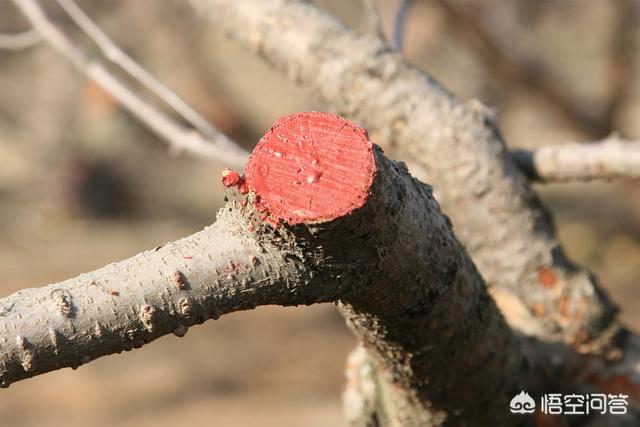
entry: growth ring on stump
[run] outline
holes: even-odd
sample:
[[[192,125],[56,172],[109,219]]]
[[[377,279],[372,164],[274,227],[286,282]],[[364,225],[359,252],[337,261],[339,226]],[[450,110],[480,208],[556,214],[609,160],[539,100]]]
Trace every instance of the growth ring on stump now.
[[[376,172],[376,167],[372,144],[366,132],[351,122],[331,113],[323,112],[306,112],[295,114],[279,119],[263,137],[252,153],[245,172],[248,187],[256,194],[256,208],[267,211],[273,218],[292,224],[329,221],[348,214],[364,205],[368,198],[370,188]]]

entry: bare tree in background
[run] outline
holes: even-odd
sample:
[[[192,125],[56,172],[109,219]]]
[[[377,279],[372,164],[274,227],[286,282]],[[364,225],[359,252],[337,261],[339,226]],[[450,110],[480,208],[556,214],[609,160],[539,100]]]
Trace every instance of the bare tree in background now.
[[[166,334],[184,335],[189,327],[224,314],[268,304],[295,305],[334,302],[361,343],[349,358],[344,410],[353,426],[490,425],[544,424],[548,419],[510,414],[508,401],[523,389],[536,396],[551,389],[577,393],[610,390],[611,383],[622,384],[630,406],[626,415],[579,419],[578,424],[636,425],[640,420],[640,339],[618,322],[615,308],[590,272],[573,264],[563,253],[550,216],[527,183],[640,177],[640,143],[611,136],[593,144],[570,144],[509,153],[491,111],[478,101],[462,102],[425,73],[409,65],[402,56],[402,32],[412,2],[401,2],[391,46],[384,40],[375,2],[363,2],[373,29],[369,35],[360,35],[308,2],[285,0],[190,0],[204,20],[225,30],[229,35],[291,79],[313,90],[332,110],[361,124],[390,156],[406,163],[389,160],[361,129],[335,115],[302,114],[277,122],[255,150],[244,176],[227,169],[222,176],[229,200],[213,225],[196,234],[89,273],[37,289],[27,289],[0,300],[0,382],[2,386],[63,367],[74,368],[102,356],[141,346]],[[57,4],[99,47],[105,58],[94,58],[48,16],[36,0],[12,0],[34,28],[27,33],[0,38],[7,48],[24,48],[42,39],[108,92],[135,117],[173,147],[240,167],[249,153],[211,125],[115,45],[72,0],[57,0]],[[327,153],[357,146],[362,155],[350,165],[319,156],[331,166],[304,179],[319,189],[311,196],[292,186],[310,206],[319,193],[333,202],[320,217],[291,201],[283,211],[275,208],[274,187],[258,178],[271,168],[269,180],[289,179],[277,143],[285,134],[297,142],[315,138]],[[578,125],[601,137],[617,104],[613,101],[601,122],[593,122],[576,112],[541,79],[522,76],[525,59],[507,53],[471,18],[449,4],[442,7],[465,28],[476,32],[492,59],[499,58],[496,72],[527,80]],[[182,121],[162,112],[105,63],[109,62],[164,102]],[[319,184],[335,178],[355,200],[344,210],[338,209],[341,198]],[[328,126],[330,136],[313,133],[318,120]],[[558,417],[560,424],[577,421]],[[332,167],[351,172],[330,172]],[[436,188],[437,203],[429,184]]]

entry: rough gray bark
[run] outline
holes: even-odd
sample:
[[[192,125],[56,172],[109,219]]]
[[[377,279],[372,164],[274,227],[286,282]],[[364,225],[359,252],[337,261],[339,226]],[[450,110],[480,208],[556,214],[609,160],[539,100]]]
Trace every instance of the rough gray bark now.
[[[251,204],[232,200],[220,211],[216,224],[192,236],[70,280],[35,289],[24,290],[0,300],[0,380],[3,385],[66,366],[76,367],[103,355],[134,348],[170,332],[183,335],[187,327],[222,314],[266,304],[297,305],[337,300],[347,323],[363,343],[376,368],[386,399],[376,407],[376,418],[387,425],[417,426],[438,425],[442,422],[500,424],[516,421],[505,409],[512,394],[523,387],[535,388],[518,338],[511,332],[489,295],[480,275],[452,232],[429,188],[410,176],[402,165],[386,159],[377,148],[375,154],[377,172],[366,205],[350,214],[324,223],[274,227],[262,222]]]
[[[587,273],[568,263],[559,247],[550,220],[509,157],[489,112],[479,103],[462,104],[429,77],[411,67],[378,40],[354,34],[323,13],[299,1],[269,0],[244,0],[240,2],[209,0],[206,4],[214,6],[213,19],[289,75],[315,90],[335,108],[369,125],[375,140],[384,142],[396,156],[411,160],[412,170],[434,183],[461,236],[494,288],[515,293],[528,311],[529,332],[550,341],[559,340],[572,343],[580,350],[596,354],[617,344],[623,335],[614,317],[614,309]],[[513,337],[502,334],[506,329],[483,291],[476,292],[467,257],[451,259],[472,286],[462,289],[455,283],[439,296],[437,286],[434,295],[423,289],[425,302],[438,299],[431,313],[439,313],[439,304],[453,304],[446,297],[452,293],[471,304],[461,308],[473,312],[474,305],[487,316],[478,319],[493,335],[484,336],[458,311],[445,311],[439,321],[471,327],[468,337],[446,336],[447,327],[433,331],[423,312],[416,312],[415,324],[406,316],[379,302],[389,294],[322,286],[350,283],[337,272],[366,267],[369,254],[354,254],[328,241],[309,251],[321,236],[333,235],[329,228],[308,228],[316,233],[279,232],[254,240],[283,256],[284,270],[292,275],[283,281],[276,271],[265,272],[263,294],[247,292],[248,299],[234,300],[234,277],[225,276],[233,287],[226,292],[222,278],[216,308],[241,309],[268,302],[269,294],[280,304],[310,303],[343,297],[342,310],[354,330],[368,346],[380,390],[373,414],[379,421],[413,423],[438,420],[442,413],[461,421],[478,410],[465,394],[442,400],[455,390],[446,388],[450,380],[460,391],[469,386],[485,397],[487,384],[480,387],[473,382],[486,376],[477,370],[477,360],[468,361],[454,349],[452,360],[463,365],[460,371],[472,378],[470,385],[457,377],[443,379],[439,372],[457,375],[459,371],[429,364],[435,361],[424,355],[430,344],[420,347],[400,331],[405,328],[422,333],[423,329],[447,344],[431,350],[432,355],[446,353],[450,343],[470,342],[464,350],[478,357],[487,356],[489,373],[504,378],[495,368],[497,355],[491,355],[484,340],[504,340],[498,352],[513,380],[494,390],[501,398],[522,379],[523,370],[509,371],[521,357]],[[109,345],[102,347],[90,341],[86,330],[74,327],[77,313],[93,313],[82,305],[90,301],[79,296],[80,310],[73,308],[79,283],[70,281],[73,294],[57,287],[22,295],[42,310],[52,309],[48,315],[34,318],[44,329],[21,328],[33,335],[17,334],[6,325],[0,339],[2,354],[0,372],[8,381],[56,368],[56,356],[60,366],[77,366],[87,351],[89,358],[139,345],[156,337],[156,331],[183,333],[191,304],[161,301],[157,307],[145,301],[146,293],[132,293],[132,299],[119,306],[112,318],[114,334]],[[623,362],[606,371],[600,358],[597,374],[619,373],[626,381],[639,381],[627,373],[637,371],[640,346],[636,337],[627,337]],[[17,326],[21,320],[17,309],[29,311],[29,306],[16,307],[9,299],[0,301],[0,320],[10,316]],[[206,318],[209,294],[199,296],[193,306]],[[127,273],[118,268],[109,280],[119,282]],[[416,265],[401,272],[400,288],[411,289],[403,276]],[[159,292],[161,283],[152,278],[149,292]],[[234,204],[228,216],[238,219],[239,206]],[[117,288],[105,288],[110,297],[119,296]],[[179,289],[185,280],[178,274],[173,281]],[[428,383],[413,373],[426,371]],[[442,396],[431,384],[445,385]],[[402,253],[414,261],[421,255]],[[130,279],[124,278],[121,285],[130,288]],[[60,323],[59,316],[69,319],[69,324]],[[428,235],[416,238],[430,243]],[[252,287],[251,275],[245,285]],[[269,286],[286,287],[272,291]],[[458,414],[458,404],[466,408]],[[195,281],[204,287],[211,283]],[[376,278],[372,283],[383,286]]]
[[[225,31],[294,81],[308,88],[322,99],[335,111],[356,120],[369,130],[372,138],[397,158],[406,160],[413,174],[434,186],[436,196],[453,222],[458,237],[468,250],[511,324],[515,327],[544,341],[567,343],[579,352],[593,356],[571,358],[549,352],[547,362],[564,372],[566,380],[581,378],[600,390],[611,389],[611,384],[622,384],[632,397],[631,405],[640,405],[640,349],[638,338],[628,333],[616,320],[616,308],[599,286],[593,275],[569,261],[557,239],[553,222],[511,157],[497,127],[493,113],[478,101],[462,102],[426,74],[407,64],[399,54],[375,37],[360,35],[346,28],[334,18],[303,0],[190,0],[210,22]]]
[[[621,328],[615,319],[615,308],[599,288],[593,276],[569,262],[559,244],[551,219],[510,157],[490,111],[477,101],[463,103],[426,74],[407,64],[400,55],[376,37],[360,35],[346,28],[334,18],[305,1],[287,0],[191,0],[211,23],[225,30],[234,38],[243,43],[293,80],[309,88],[338,112],[356,120],[371,132],[372,138],[396,157],[407,161],[413,174],[434,186],[437,197],[455,225],[457,235],[464,244],[490,286],[501,288],[516,295],[529,312],[528,323],[536,323],[532,329],[539,337],[571,343],[584,351],[598,352],[615,345]]]
[[[313,289],[303,286],[306,268],[295,258],[286,257],[286,251],[277,251],[265,244],[259,245],[246,230],[247,225],[239,215],[233,204],[220,211],[215,224],[191,236],[69,280],[34,289],[26,289],[0,300],[0,386],[6,387],[17,381],[64,367],[74,368],[102,356],[135,348],[171,332],[179,336],[185,335],[188,327],[233,311],[250,309],[263,304],[291,305],[333,300],[335,295],[330,284],[317,285]]]

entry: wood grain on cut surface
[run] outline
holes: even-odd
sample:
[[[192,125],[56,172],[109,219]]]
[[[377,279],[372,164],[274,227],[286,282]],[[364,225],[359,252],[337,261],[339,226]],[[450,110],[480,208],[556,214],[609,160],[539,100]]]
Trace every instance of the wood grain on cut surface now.
[[[261,140],[250,159],[246,172],[248,185],[256,194],[258,207],[269,212],[273,217],[291,224],[331,220],[347,214],[363,205],[367,199],[369,189],[375,174],[375,164],[371,144],[365,131],[354,124],[334,114],[322,112],[296,113],[278,120]]]

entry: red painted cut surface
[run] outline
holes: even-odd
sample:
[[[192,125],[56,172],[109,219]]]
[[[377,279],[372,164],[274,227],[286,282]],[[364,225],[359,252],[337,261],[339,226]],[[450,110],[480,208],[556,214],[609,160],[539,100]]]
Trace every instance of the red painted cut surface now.
[[[235,171],[231,169],[226,169],[221,172],[221,180],[224,186],[226,187],[230,187],[236,185],[240,183],[241,179],[240,175]]]
[[[238,190],[241,194],[246,194],[248,191],[246,183],[243,177],[242,177],[235,171],[231,169],[226,169],[221,172],[221,179],[222,183],[225,187],[229,187],[236,186]]]
[[[261,140],[252,153],[245,172],[247,185],[256,193],[256,207],[267,212],[273,217],[291,224],[327,221],[346,215],[366,203],[376,170],[372,144],[368,139],[366,131],[335,114],[323,112],[296,113],[279,119]]]

